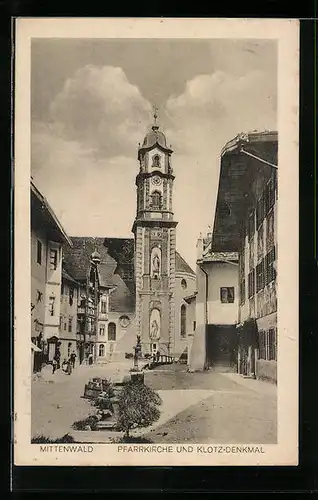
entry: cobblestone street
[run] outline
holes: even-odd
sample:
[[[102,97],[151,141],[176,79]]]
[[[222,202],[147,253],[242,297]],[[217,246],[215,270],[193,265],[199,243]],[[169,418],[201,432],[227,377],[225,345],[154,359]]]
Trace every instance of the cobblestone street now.
[[[163,400],[161,419],[151,428],[138,431],[143,436],[156,443],[168,442],[173,443],[260,443],[264,444],[275,443],[277,439],[276,422],[276,386],[257,380],[244,379],[238,375],[209,372],[187,373],[185,365],[172,365],[145,372],[145,383],[159,392]],[[54,437],[60,437],[71,430],[71,426],[74,421],[88,416],[91,410],[90,403],[82,398],[85,383],[93,376],[120,377],[123,372],[129,370],[131,363],[124,362],[90,367],[86,366],[76,368],[70,377],[58,371],[54,376],[47,372],[32,384],[32,436],[39,435]],[[96,432],[96,440],[102,441],[103,432]]]

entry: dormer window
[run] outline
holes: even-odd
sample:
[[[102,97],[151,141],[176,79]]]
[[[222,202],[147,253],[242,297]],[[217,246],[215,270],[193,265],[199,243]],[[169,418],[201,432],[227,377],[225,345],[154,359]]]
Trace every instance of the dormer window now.
[[[151,202],[152,208],[156,209],[160,209],[161,207],[161,193],[158,191],[154,191],[151,196]]]

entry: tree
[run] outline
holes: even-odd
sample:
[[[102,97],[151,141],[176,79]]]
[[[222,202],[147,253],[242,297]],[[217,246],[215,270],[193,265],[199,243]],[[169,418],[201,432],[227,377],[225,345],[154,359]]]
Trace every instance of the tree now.
[[[149,387],[138,381],[131,381],[124,385],[123,389],[119,397],[118,404],[118,416],[117,423],[119,429],[125,431],[125,437],[129,438],[129,431],[133,428],[138,428],[147,427],[159,419],[160,415],[160,411],[157,407],[161,405],[162,401],[158,393]]]

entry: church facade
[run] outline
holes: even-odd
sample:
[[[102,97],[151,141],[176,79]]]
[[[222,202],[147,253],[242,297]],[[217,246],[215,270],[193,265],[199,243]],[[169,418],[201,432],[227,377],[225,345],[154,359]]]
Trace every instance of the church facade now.
[[[138,151],[138,170],[136,178],[137,203],[135,219],[132,228],[134,238],[84,237],[72,237],[72,247],[66,251],[63,266],[66,272],[79,283],[84,294],[92,253],[97,252],[99,260],[98,269],[99,295],[97,307],[99,312],[93,336],[81,330],[88,325],[87,321],[81,321],[81,303],[78,309],[78,345],[88,337],[94,339],[93,353],[95,361],[99,363],[124,358],[127,353],[132,353],[138,334],[141,339],[143,355],[156,353],[167,354],[177,358],[187,349],[188,339],[189,319],[187,298],[196,292],[196,274],[176,250],[176,231],[177,223],[174,219],[172,203],[174,177],[171,161],[172,150],[167,145],[165,136],[160,130],[156,123],[151,127]],[[103,296],[106,304],[103,310]]]
[[[183,302],[184,297],[194,292],[196,287],[195,275],[191,268],[183,261],[183,269],[177,268],[176,259],[177,254],[180,262],[181,257],[176,252],[176,230],[178,222],[174,220],[173,205],[173,186],[175,178],[171,161],[172,149],[167,146],[166,137],[159,129],[155,117],[155,122],[151,129],[146,135],[143,142],[138,151],[139,171],[136,178],[137,198],[137,208],[132,230],[135,240],[136,315],[135,319],[136,333],[140,335],[144,353],[153,354],[158,351],[162,354],[178,355],[184,350],[183,342],[186,338],[186,333],[183,326],[186,322],[186,302]],[[187,280],[182,274],[187,274]]]

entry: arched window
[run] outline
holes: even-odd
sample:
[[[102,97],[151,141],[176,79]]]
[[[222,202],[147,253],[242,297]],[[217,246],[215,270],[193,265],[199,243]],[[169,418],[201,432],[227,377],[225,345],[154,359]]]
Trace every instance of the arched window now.
[[[112,322],[108,324],[108,341],[116,341],[116,324]]]
[[[185,337],[186,335],[186,306],[183,304],[181,307],[181,314],[180,329],[180,333],[181,337]]]
[[[161,193],[158,191],[153,191],[151,195],[151,202],[152,208],[159,209],[161,208]]]
[[[181,281],[181,285],[182,289],[186,289],[187,287],[187,283],[185,279],[182,279]]]
[[[102,357],[105,355],[105,348],[104,344],[100,344],[99,347],[99,356]]]

